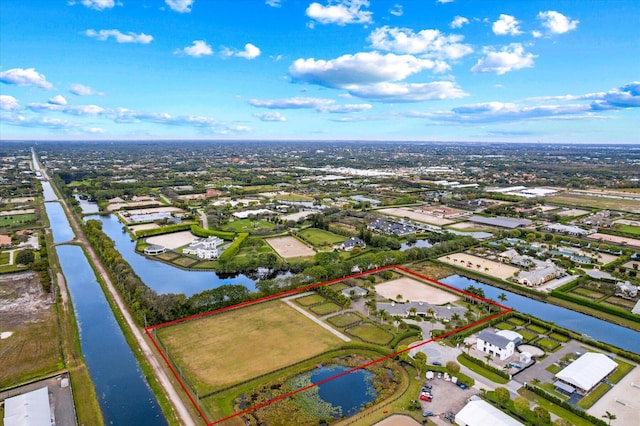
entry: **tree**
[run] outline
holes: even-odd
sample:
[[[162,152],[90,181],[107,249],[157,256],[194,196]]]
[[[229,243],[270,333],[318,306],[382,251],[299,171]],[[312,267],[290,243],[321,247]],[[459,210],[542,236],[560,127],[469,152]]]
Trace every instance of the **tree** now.
[[[366,302],[365,303],[366,308],[367,306],[368,312],[369,317],[372,313],[371,311],[376,309],[376,301],[372,299],[373,300],[369,300]]]
[[[535,416],[541,424],[546,424],[550,423],[551,419],[550,414],[546,409],[540,406],[536,406],[533,410]]]
[[[418,371],[418,375],[421,376],[424,369],[426,369],[427,363],[427,355],[424,353],[419,351],[415,354],[414,358],[414,362],[413,364],[417,371]]]
[[[487,354],[486,356],[485,354],[485,358],[487,362],[487,365],[490,365],[490,362],[492,358],[492,355],[491,354]]]
[[[530,405],[529,401],[525,398],[521,396],[519,396],[514,399],[514,407],[516,411],[520,414],[523,414],[529,410]]]
[[[610,426],[612,420],[616,420],[617,418],[618,417],[614,414],[608,411],[606,411],[605,415],[602,415],[602,417],[607,419],[608,421],[608,425]]]
[[[453,361],[448,361],[446,364],[447,371],[451,374],[454,375],[459,373],[460,371],[460,366],[457,362]]]
[[[507,295],[503,292],[498,295],[498,299],[502,302],[505,302],[507,299]]]
[[[497,387],[494,392],[495,392],[495,396],[498,403],[499,403],[503,408],[506,403],[506,402],[510,400],[510,393],[508,389],[504,387]]]
[[[557,418],[553,423],[554,426],[572,426],[572,423],[567,420],[562,418]]]
[[[467,351],[468,355],[470,351],[470,350],[473,345],[474,344],[469,343],[465,343],[464,346]]]
[[[18,252],[15,259],[15,263],[17,264],[28,265],[34,262],[35,258],[34,254],[32,250],[23,250]]]
[[[403,296],[400,294],[399,293],[396,297],[396,301],[401,302],[403,300]]]

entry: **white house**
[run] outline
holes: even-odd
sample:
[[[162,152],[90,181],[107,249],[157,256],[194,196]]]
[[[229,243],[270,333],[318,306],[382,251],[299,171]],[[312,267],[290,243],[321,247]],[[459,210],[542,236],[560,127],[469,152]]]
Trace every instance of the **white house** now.
[[[531,287],[539,286],[553,279],[566,275],[564,269],[550,263],[548,266],[528,271],[521,271],[518,276],[513,278],[514,282]]]
[[[336,247],[338,248],[345,251],[350,251],[357,247],[361,248],[361,249],[366,247],[366,243],[362,240],[358,238],[352,237],[350,238],[339,245]]]
[[[477,349],[484,352],[500,358],[500,360],[504,360],[513,354],[517,345],[521,342],[522,338],[518,333],[512,332],[513,334],[504,335],[504,333],[500,334],[486,329],[480,332],[477,337],[477,343],[476,345]]]
[[[221,238],[213,236],[206,238],[198,238],[191,242],[187,248],[183,249],[183,254],[194,255],[201,259],[209,260],[218,258],[220,254],[219,246],[220,246],[225,242]]]

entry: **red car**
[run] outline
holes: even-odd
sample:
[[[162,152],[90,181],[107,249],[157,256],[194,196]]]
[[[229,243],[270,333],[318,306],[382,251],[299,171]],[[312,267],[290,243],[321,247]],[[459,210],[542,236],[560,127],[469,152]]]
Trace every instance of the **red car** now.
[[[430,402],[432,401],[432,398],[426,395],[420,395],[419,399],[423,401]]]

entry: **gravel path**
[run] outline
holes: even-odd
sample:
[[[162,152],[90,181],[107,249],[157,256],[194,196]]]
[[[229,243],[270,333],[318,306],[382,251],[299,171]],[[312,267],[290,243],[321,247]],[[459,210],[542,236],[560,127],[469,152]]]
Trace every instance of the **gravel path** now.
[[[298,306],[296,306],[290,299],[298,298],[311,293],[305,293],[299,294],[282,299],[282,301],[291,307],[305,316],[336,336],[346,342],[350,342],[351,340],[349,337],[341,333],[322,321]]]

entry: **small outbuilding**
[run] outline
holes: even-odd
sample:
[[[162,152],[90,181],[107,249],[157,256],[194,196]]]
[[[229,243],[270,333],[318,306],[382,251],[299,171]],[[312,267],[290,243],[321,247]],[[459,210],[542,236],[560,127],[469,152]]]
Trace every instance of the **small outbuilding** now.
[[[46,386],[39,389],[6,399],[4,403],[5,407],[4,418],[4,426],[51,426],[52,424],[48,388]]]

